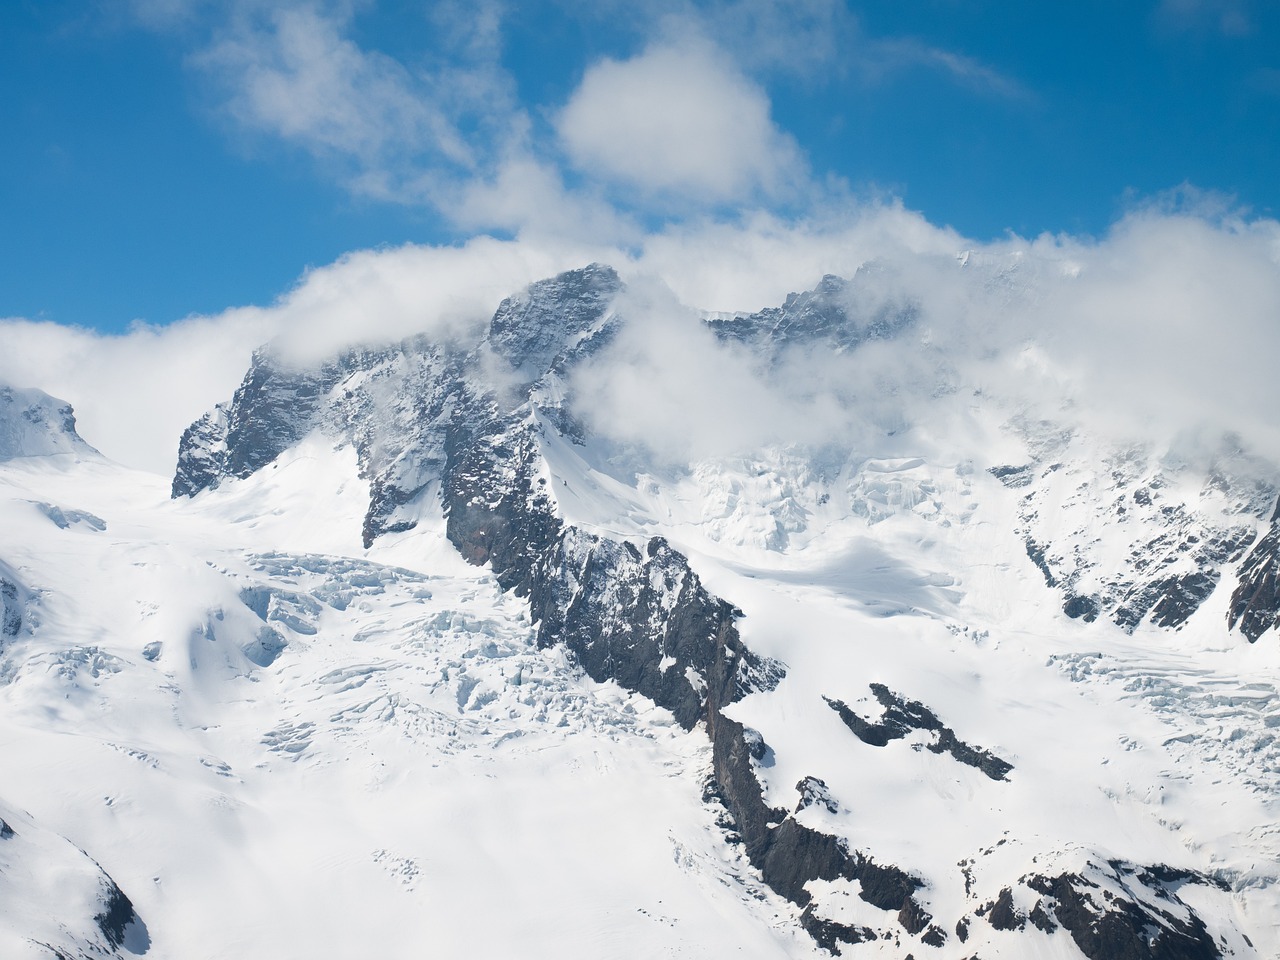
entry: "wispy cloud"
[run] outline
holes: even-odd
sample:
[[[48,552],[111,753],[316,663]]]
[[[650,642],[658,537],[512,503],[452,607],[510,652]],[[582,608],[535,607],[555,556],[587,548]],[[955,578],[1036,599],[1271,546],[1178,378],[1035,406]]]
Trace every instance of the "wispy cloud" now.
[[[971,58],[912,40],[868,39],[843,0],[652,0],[642,3],[605,2],[571,14],[584,19],[615,17],[631,26],[638,53],[588,64],[579,85],[563,103],[524,104],[503,61],[504,11],[498,0],[467,4],[452,0],[430,6],[426,46],[413,63],[359,43],[359,20],[369,5],[358,0],[229,0],[132,0],[137,21],[190,47],[188,61],[213,95],[216,110],[247,142],[284,143],[311,156],[319,169],[357,195],[431,208],[460,230],[531,231],[574,239],[618,242],[636,238],[637,223],[741,206],[787,207],[827,192],[794,139],[775,122],[763,77],[789,74],[811,84],[850,74],[878,79],[907,70],[930,70],[983,94],[1020,100],[1031,96],[1015,81]]]
[[[268,135],[301,148],[338,170],[352,189],[390,200],[429,201],[429,184],[462,174],[482,172],[493,146],[491,140],[518,115],[506,78],[496,65],[496,51],[491,48],[492,17],[482,12],[472,19],[473,31],[451,30],[452,56],[437,70],[412,70],[391,56],[362,48],[348,36],[352,12],[344,8],[325,10],[313,5],[241,5],[221,24],[216,25],[207,43],[191,56],[191,64],[213,84],[226,112],[246,130]]]
[[[501,298],[538,279],[600,257],[599,251],[549,242],[502,241],[481,237],[457,247],[414,246],[351,253],[331,265],[310,271],[273,305],[231,309],[212,316],[195,316],[164,326],[138,324],[122,335],[108,335],[60,324],[0,318],[0,384],[36,386],[75,405],[81,434],[106,455],[133,466],[164,474],[172,470],[181,431],[215,403],[228,399],[244,375],[253,349],[270,340],[302,363],[317,361],[358,343],[383,345],[420,332],[438,340],[465,339],[483,328]]]
[[[934,46],[913,38],[878,39],[868,44],[867,56],[863,62],[863,68],[872,75],[885,76],[906,70],[922,69],[935,71],[961,85],[981,94],[1014,101],[1033,102],[1037,99],[1033,91],[1015,78],[975,58]]]
[[[433,209],[461,230],[531,231],[574,238],[624,239],[633,229],[626,219],[588,190],[570,190],[551,143],[539,143],[535,121],[517,98],[514,80],[503,66],[503,8],[494,0],[478,3],[440,2],[423,11],[428,45],[413,64],[357,43],[357,20],[367,4],[354,1],[273,3],[249,0],[207,5],[200,0],[134,0],[138,21],[191,46],[188,62],[212,95],[215,112],[230,121],[232,134],[268,144],[284,143],[309,155],[323,172],[357,195]]]
[[[1191,32],[1215,32],[1227,37],[1242,37],[1252,34],[1256,29],[1253,0],[1160,0],[1156,13],[1158,23],[1168,29]]]
[[[1210,440],[1233,431],[1251,448],[1280,462],[1280,433],[1271,414],[1280,404],[1273,359],[1280,351],[1280,222],[1242,215],[1217,197],[1184,194],[1135,208],[1101,239],[1049,236],[976,245],[898,204],[845,206],[822,220],[758,215],[731,223],[712,219],[668,225],[622,246],[563,243],[544,236],[505,240],[480,238],[458,247],[411,246],[352,254],[307,276],[277,303],[108,336],[51,324],[0,320],[0,382],[39,387],[75,403],[86,439],[110,456],[163,473],[171,467],[181,429],[236,388],[253,348],[272,337],[296,354],[316,359],[357,343],[383,344],[414,333],[465,340],[477,338],[500,299],[532,281],[593,260],[614,263],[633,289],[623,308],[629,331],[575,383],[582,410],[598,431],[671,462],[739,454],[765,443],[839,444],[886,457],[919,442],[945,443],[945,416],[964,416],[978,393],[1013,416],[1070,417],[1103,435],[1156,442],[1197,434]],[[701,326],[698,310],[752,311],[782,303],[788,292],[809,289],[827,272],[849,277],[873,261],[879,281],[859,286],[856,306],[874,315],[881,301],[916,303],[919,319],[899,336],[840,354],[801,351],[770,365],[718,345]]]

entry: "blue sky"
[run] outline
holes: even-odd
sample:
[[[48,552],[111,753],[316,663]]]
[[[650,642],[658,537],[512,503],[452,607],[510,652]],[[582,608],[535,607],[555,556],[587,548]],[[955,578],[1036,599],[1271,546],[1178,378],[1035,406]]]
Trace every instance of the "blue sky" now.
[[[136,318],[160,324],[241,304],[272,302],[305,271],[356,249],[413,243],[452,244],[481,233],[627,245],[686,220],[734,222],[763,210],[795,222],[891,197],[974,240],[1050,232],[1100,236],[1128,210],[1188,185],[1257,216],[1274,217],[1280,205],[1280,8],[1262,0],[1164,0],[1054,4],[941,0],[852,3],[754,0],[496,4],[138,0],[126,4],[17,0],[0,11],[0,314],[119,331]]]

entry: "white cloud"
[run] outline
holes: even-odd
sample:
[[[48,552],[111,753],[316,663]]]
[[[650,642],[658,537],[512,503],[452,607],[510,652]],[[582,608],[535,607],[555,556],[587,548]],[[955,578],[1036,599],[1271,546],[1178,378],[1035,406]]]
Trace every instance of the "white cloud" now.
[[[550,243],[536,244],[479,237],[462,246],[407,246],[386,250],[369,250],[348,254],[330,266],[311,271],[269,311],[279,333],[279,345],[303,362],[325,358],[350,345],[390,343],[420,333],[441,341],[467,340],[478,336],[502,299],[535,280],[581,264],[582,249]]]
[[[590,363],[575,376],[574,392],[593,429],[622,444],[642,446],[661,460],[677,464],[710,455],[728,455],[754,446],[760,438],[784,433],[797,422],[797,402],[757,374],[747,353],[721,348],[700,321],[699,314],[677,300],[661,282],[651,278],[631,281],[629,289],[616,306],[628,321],[617,341],[599,362]]]
[[[495,229],[514,232],[526,237],[552,237],[572,241],[606,243],[638,242],[642,235],[635,223],[596,192],[583,189],[571,190],[565,184],[558,170],[523,151],[517,151],[503,162],[491,176],[459,184],[451,196],[441,199],[442,206],[454,223],[470,229]]]
[[[882,204],[862,204],[833,200],[821,218],[790,220],[762,212],[752,213],[735,222],[704,220],[673,225],[646,238],[637,266],[668,284],[681,301],[710,311],[750,311],[781,303],[788,293],[811,288],[824,273],[851,276],[861,264],[878,257],[902,258],[925,254],[946,257],[965,246],[964,238],[950,229],[936,227],[917,212],[906,210],[899,201]]]
[[[714,38],[716,43],[748,68],[810,77],[830,71],[858,40],[859,22],[843,0],[643,0],[599,0],[588,7],[578,8],[578,15],[613,24],[626,23],[647,40],[675,42],[688,37]]]
[[[862,35],[856,18],[840,0],[662,0],[571,11],[576,19],[605,18],[626,22],[648,47],[629,59],[604,60],[589,67],[565,105],[525,105],[503,60],[505,6],[498,0],[442,0],[424,9],[423,48],[412,57],[388,55],[358,40],[367,0],[129,0],[134,20],[190,48],[188,62],[215,95],[215,111],[256,142],[283,141],[313,156],[323,172],[356,194],[387,202],[426,206],[462,231],[489,230],[631,244],[638,241],[636,222],[649,218],[686,219],[691,211],[756,206],[797,210],[817,198],[829,202],[831,189],[816,183],[795,140],[773,121],[768,91],[752,76],[798,75],[806,84],[854,72],[872,80],[894,70],[920,66],[941,71],[969,86],[1004,96],[1026,96],[1021,86],[982,63],[910,40],[878,40]]]
[[[705,43],[654,46],[628,61],[603,60],[588,69],[581,83],[557,119],[557,130],[574,165],[587,176],[655,194],[703,204],[720,204],[790,194],[807,176],[797,145],[773,123],[766,91],[739,71],[722,53]]]
[[[636,326],[612,351],[600,357],[578,382],[583,408],[595,429],[625,444],[645,446],[666,462],[742,453],[766,443],[837,444],[874,456],[919,455],[913,444],[947,445],[947,429],[974,404],[993,405],[1000,415],[1063,420],[1117,441],[1217,443],[1225,433],[1239,434],[1252,449],[1280,464],[1280,435],[1272,414],[1280,405],[1280,383],[1271,372],[1280,344],[1280,222],[1146,208],[1130,214],[1100,240],[1045,236],[1032,241],[1016,238],[975,247],[901,208],[887,205],[838,226],[758,221],[735,230],[720,224],[653,237],[630,271],[678,292],[658,295],[647,286],[623,307]],[[914,326],[895,339],[865,344],[848,354],[796,351],[768,369],[692,330],[689,305],[744,311],[781,303],[787,291],[811,288],[825,271],[849,277],[870,259],[884,266],[880,279],[858,294],[869,313],[881,302],[913,301],[920,314]]]

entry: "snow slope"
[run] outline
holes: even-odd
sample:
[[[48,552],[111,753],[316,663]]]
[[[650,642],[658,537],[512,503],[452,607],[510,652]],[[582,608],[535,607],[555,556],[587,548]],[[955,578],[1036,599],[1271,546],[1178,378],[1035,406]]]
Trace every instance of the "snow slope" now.
[[[486,571],[464,565],[437,530],[411,534],[364,552],[358,535],[367,495],[350,454],[311,437],[264,474],[189,502],[169,500],[166,482],[103,462],[66,467],[33,459],[0,467],[7,558],[32,592],[29,630],[5,644],[0,730],[7,799],[88,850],[128,895],[147,926],[149,949],[127,941],[119,953],[165,957],[418,956],[427,944],[438,955],[623,955],[640,943],[645,954],[695,957],[727,951],[749,957],[805,956],[813,952],[800,931],[778,924],[792,909],[755,883],[740,883],[741,862],[701,799],[709,747],[641,697],[585,679],[560,650],[537,650],[523,604],[502,594]],[[4,915],[15,936],[47,942],[43,916],[6,897]],[[59,526],[31,502],[37,494],[68,510],[91,511],[106,527]],[[64,890],[55,857],[33,851],[22,854],[30,875]]]

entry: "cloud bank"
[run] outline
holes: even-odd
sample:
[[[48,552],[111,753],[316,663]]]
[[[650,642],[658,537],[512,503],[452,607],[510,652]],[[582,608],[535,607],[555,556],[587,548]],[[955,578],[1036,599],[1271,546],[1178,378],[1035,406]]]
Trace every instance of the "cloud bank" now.
[[[1280,384],[1270,371],[1280,346],[1280,224],[1273,220],[1151,209],[1133,211],[1100,240],[1055,235],[972,246],[891,206],[842,230],[795,229],[771,237],[744,229],[727,245],[721,232],[689,245],[685,259],[673,255],[662,237],[636,266],[658,269],[619,306],[632,321],[629,333],[578,380],[579,400],[593,428],[623,445],[644,448],[670,464],[706,457],[747,455],[762,445],[834,446],[866,455],[903,456],[947,450],[946,432],[981,405],[1005,419],[1053,420],[1117,443],[1217,445],[1228,433],[1280,464],[1280,433],[1274,423]],[[786,275],[802,260],[810,274],[795,290],[813,287],[823,272],[855,278],[846,303],[852,316],[872,317],[910,305],[916,318],[892,338],[869,341],[846,353],[796,347],[766,361],[717,342],[698,323],[689,305],[717,306],[672,289],[711,291],[749,272],[759,292],[766,278]],[[727,247],[743,258],[722,273],[699,257]],[[782,296],[771,296],[746,309],[781,304]]]
[[[307,275],[278,302],[111,336],[21,320],[0,321],[6,351],[0,361],[0,381],[41,388],[75,403],[85,438],[117,460],[165,474],[171,469],[181,429],[236,388],[254,348],[272,337],[303,359],[320,359],[353,344],[391,342],[418,332],[444,340],[475,340],[500,300],[536,279],[595,260],[614,263],[630,287],[619,307],[630,323],[617,345],[584,372],[576,385],[579,405],[596,431],[670,462],[739,454],[766,443],[842,446],[884,456],[923,440],[931,427],[977,403],[994,403],[1009,416],[1060,418],[1115,438],[1170,441],[1181,433],[1215,441],[1227,432],[1280,463],[1280,436],[1272,414],[1280,405],[1280,382],[1272,371],[1280,340],[1280,222],[1223,214],[1220,209],[1136,209],[1101,239],[1049,236],[977,245],[895,204],[854,207],[823,220],[785,220],[768,216],[682,225],[653,233],[635,248],[551,244],[543,240],[482,238],[460,247],[414,246],[356,253]],[[717,343],[701,322],[702,311],[751,311],[780,304],[788,292],[812,288],[827,273],[854,278],[852,310],[870,316],[886,303],[913,303],[916,321],[893,339],[865,344],[848,354],[797,351],[768,366],[746,351]]]

